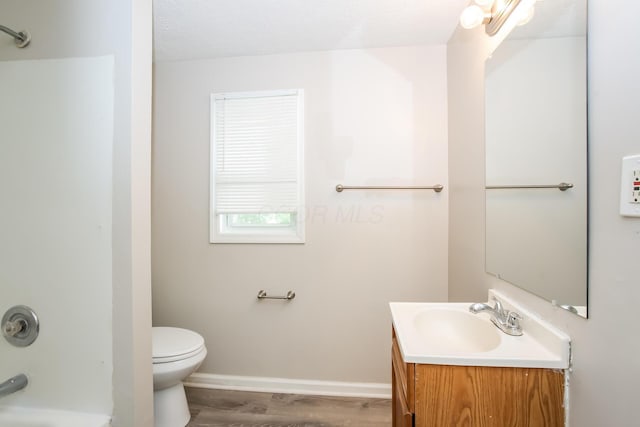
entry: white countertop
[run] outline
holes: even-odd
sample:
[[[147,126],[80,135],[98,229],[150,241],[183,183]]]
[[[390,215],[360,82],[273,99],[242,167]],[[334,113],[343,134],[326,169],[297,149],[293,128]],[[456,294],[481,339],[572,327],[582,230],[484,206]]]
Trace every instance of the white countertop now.
[[[570,355],[570,341],[568,336],[552,327],[495,291],[490,291],[492,295],[496,295],[507,309],[515,310],[522,315],[523,336],[509,336],[496,328],[500,340],[495,348],[482,352],[473,352],[457,351],[440,347],[438,341],[425,339],[415,325],[416,315],[428,310],[439,309],[454,310],[468,313],[468,308],[472,303],[410,303],[394,302],[390,303],[392,318],[399,346],[405,362],[427,364],[479,366],[544,368],[565,369],[569,367]],[[480,313],[473,316],[479,316],[489,322],[489,314]]]

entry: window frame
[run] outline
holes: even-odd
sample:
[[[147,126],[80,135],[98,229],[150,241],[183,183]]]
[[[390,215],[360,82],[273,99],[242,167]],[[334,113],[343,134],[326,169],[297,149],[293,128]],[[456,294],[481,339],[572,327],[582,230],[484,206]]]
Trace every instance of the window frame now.
[[[212,93],[210,99],[210,180],[209,242],[213,244],[239,243],[244,244],[258,243],[291,244],[305,244],[304,206],[304,89],[290,89],[288,90],[276,90],[241,92],[234,92]],[[292,224],[288,226],[253,226],[249,225],[235,226],[229,226],[229,215],[235,215],[239,213],[216,214],[216,198],[215,194],[216,174],[216,99],[260,98],[278,96],[290,96],[294,94],[297,98],[297,112],[296,116],[297,126],[297,173],[296,177],[297,191],[297,210],[292,215]],[[260,213],[282,213],[275,211],[266,211]]]

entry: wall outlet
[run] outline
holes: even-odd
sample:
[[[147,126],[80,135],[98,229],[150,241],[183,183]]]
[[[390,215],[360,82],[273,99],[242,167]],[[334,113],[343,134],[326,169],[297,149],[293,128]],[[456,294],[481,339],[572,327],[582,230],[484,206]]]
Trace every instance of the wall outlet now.
[[[620,202],[620,214],[624,216],[636,217],[640,217],[640,155],[635,155],[631,156],[623,157],[622,168]]]

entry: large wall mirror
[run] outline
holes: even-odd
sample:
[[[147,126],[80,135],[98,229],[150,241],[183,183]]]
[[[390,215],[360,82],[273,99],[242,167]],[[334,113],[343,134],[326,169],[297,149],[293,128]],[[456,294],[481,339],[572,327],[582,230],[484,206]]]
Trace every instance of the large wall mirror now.
[[[587,125],[586,18],[587,0],[537,1],[533,19],[526,24],[515,28],[487,61],[485,74],[486,110],[486,271],[525,289],[579,315],[587,317]]]

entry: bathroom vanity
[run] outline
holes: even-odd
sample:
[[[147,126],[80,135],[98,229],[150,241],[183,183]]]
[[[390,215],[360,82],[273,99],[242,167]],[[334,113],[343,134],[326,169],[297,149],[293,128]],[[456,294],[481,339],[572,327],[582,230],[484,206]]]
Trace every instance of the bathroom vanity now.
[[[392,345],[392,406],[394,427],[434,427],[457,426],[488,427],[559,427],[565,425],[565,375],[569,360],[569,338],[534,321],[528,315],[523,315],[523,337],[509,336],[500,331],[490,322],[485,314],[475,315],[468,312],[468,304],[441,304],[391,303],[393,322]]]
[[[498,427],[511,426],[564,426],[563,396],[564,376],[562,371],[550,369],[441,365],[407,363],[403,360],[394,331],[392,357],[392,402],[394,427],[492,426]]]

